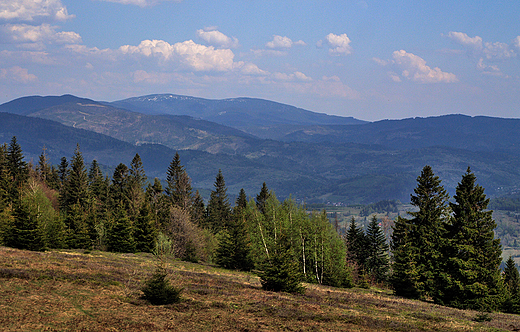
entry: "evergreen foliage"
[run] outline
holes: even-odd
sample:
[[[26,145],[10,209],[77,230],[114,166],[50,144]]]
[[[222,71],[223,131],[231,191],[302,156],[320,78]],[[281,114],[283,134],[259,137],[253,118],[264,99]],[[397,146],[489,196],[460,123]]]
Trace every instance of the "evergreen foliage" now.
[[[151,212],[148,203],[143,203],[139,211],[139,214],[134,223],[134,231],[133,236],[134,238],[136,251],[141,252],[152,252],[157,232],[155,225],[153,222]]]
[[[107,246],[109,251],[115,252],[128,253],[132,253],[136,251],[136,247],[134,241],[132,227],[124,209],[121,206],[115,213],[111,224],[108,228],[107,233]]]
[[[231,219],[231,208],[227,194],[227,190],[224,178],[220,169],[214,183],[214,190],[211,191],[210,195],[210,199],[207,206],[207,220],[206,224],[215,234],[222,230],[226,228]]]
[[[180,161],[180,157],[178,153],[176,153],[167,170],[167,186],[165,190],[166,194],[169,198],[172,205],[182,208],[186,210],[191,209],[192,199],[192,191],[191,180]]]
[[[498,296],[499,292],[501,253],[500,239],[494,239],[494,231],[496,224],[492,218],[492,211],[486,210],[489,200],[484,193],[484,188],[476,184],[476,177],[468,167],[456,189],[455,202],[449,204],[454,214],[451,223],[446,225],[447,233],[443,253],[446,264],[444,269],[443,278],[438,301],[447,305],[463,308],[480,309],[495,301],[491,298]],[[491,308],[483,308],[487,310]]]
[[[8,169],[10,177],[10,182],[8,185],[9,196],[14,200],[19,199],[24,185],[29,175],[27,163],[24,161],[24,157],[20,146],[17,141],[16,136],[13,136],[7,149],[6,160],[7,169]]]
[[[172,286],[166,278],[167,274],[164,268],[158,266],[151,278],[147,281],[142,289],[143,294],[143,298],[149,302],[153,305],[165,305],[170,304],[177,303],[181,301],[180,293],[181,293],[183,289]]]
[[[367,257],[365,265],[367,273],[368,273],[378,282],[383,282],[387,280],[389,268],[389,261],[388,252],[389,248],[376,216],[377,215],[373,215],[367,229],[365,239],[366,237],[367,249]]]
[[[506,298],[504,302],[503,309],[504,311],[517,314],[520,313],[520,275],[517,267],[511,255],[506,262],[504,270],[504,281],[506,293]]]
[[[257,208],[259,209],[261,213],[265,213],[265,205],[267,200],[270,196],[270,192],[265,182],[263,182],[261,190],[257,196],[256,199]]]
[[[396,223],[395,228],[399,227],[398,231],[392,235],[394,260],[400,263],[394,264],[394,276],[391,280],[396,294],[427,299],[435,294],[437,279],[441,272],[441,254],[440,249],[447,210],[447,204],[448,196],[446,191],[441,185],[441,181],[438,176],[435,176],[430,166],[425,166],[417,180],[417,186],[414,190],[415,195],[411,194],[411,204],[416,207],[419,211],[408,213],[414,218],[407,220],[400,217]]]

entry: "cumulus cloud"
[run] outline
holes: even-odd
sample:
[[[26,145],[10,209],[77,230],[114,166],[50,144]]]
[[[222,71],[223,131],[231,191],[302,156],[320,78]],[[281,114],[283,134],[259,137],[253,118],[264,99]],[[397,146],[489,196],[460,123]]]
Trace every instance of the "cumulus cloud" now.
[[[198,44],[190,40],[182,42],[176,43],[172,45],[165,41],[161,40],[144,40],[137,46],[125,45],[120,47],[119,50],[122,54],[127,54],[140,55],[148,57],[156,57],[163,61],[177,61],[187,67],[196,71],[227,71],[233,69],[233,63],[234,55],[232,51],[228,49],[216,49],[212,46],[206,46]]]
[[[489,60],[502,60],[511,58],[516,56],[516,53],[513,48],[515,47],[517,40],[520,36],[513,40],[512,44],[510,45],[506,43],[498,42],[484,42],[480,36],[470,37],[465,33],[452,31],[447,34],[447,37],[466,48],[468,52],[478,57],[483,57]]]
[[[273,49],[277,49],[290,48],[295,45],[299,45],[304,46],[307,44],[305,42],[301,40],[294,42],[289,38],[285,36],[273,35],[273,40],[268,42],[265,46],[268,48]]]
[[[117,3],[127,5],[136,5],[142,7],[152,6],[157,4],[161,2],[168,2],[166,1],[175,2],[180,2],[183,0],[97,0],[100,1],[110,2]]]
[[[41,0],[37,1],[33,0],[13,0],[5,1],[0,1],[0,20],[29,21],[64,21],[76,17],[73,15],[69,15],[66,7],[62,4],[60,0]]]
[[[25,84],[33,82],[37,80],[37,76],[33,75],[34,74],[29,74],[28,69],[22,68],[18,66],[16,66],[6,69],[0,69],[0,79],[5,80],[14,81]]]
[[[423,83],[448,83],[457,82],[458,80],[455,74],[443,72],[440,68],[436,67],[432,69],[432,68],[426,65],[426,61],[420,57],[411,53],[408,53],[403,50],[393,52],[393,60],[396,65],[402,69],[402,76],[413,81]]]
[[[303,72],[298,72],[295,72],[290,74],[277,72],[272,74],[272,78],[276,81],[300,81],[304,82],[307,81],[312,81],[312,78],[309,77],[302,73]]]
[[[252,63],[248,62],[246,63],[242,62],[239,62],[235,63],[234,68],[239,70],[242,74],[246,75],[263,76],[267,75],[270,73],[266,71],[261,69],[256,65]]]
[[[203,29],[197,30],[197,34],[199,38],[200,38],[210,45],[221,48],[234,48],[238,47],[239,43],[237,38],[233,37],[229,37],[217,30],[213,28],[207,28]]]
[[[329,49],[329,54],[335,56],[346,55],[351,54],[352,48],[350,45],[351,41],[347,34],[336,35],[330,32],[324,39],[317,42],[317,47],[323,47],[327,46]]]
[[[74,32],[56,32],[57,27],[46,24],[35,26],[24,24],[6,24],[1,26],[0,27],[0,41],[6,43],[12,43],[19,44],[30,43],[53,44],[74,44],[82,42],[80,35]]]

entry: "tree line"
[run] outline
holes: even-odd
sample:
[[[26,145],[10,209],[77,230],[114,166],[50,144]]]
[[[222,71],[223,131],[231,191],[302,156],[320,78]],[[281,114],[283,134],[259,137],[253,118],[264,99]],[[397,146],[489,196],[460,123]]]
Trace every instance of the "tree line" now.
[[[397,295],[425,300],[461,308],[520,312],[520,280],[514,261],[508,260],[504,273],[500,272],[501,254],[500,240],[494,238],[495,223],[487,206],[489,202],[470,169],[464,174],[452,202],[429,165],[424,167],[410,200],[416,211],[409,213],[409,218],[397,217],[389,244],[376,215],[372,216],[366,229],[360,228],[353,218],[343,236],[330,224],[325,211],[310,212],[290,198],[280,201],[264,182],[256,197],[247,197],[243,188],[233,204],[229,200],[223,174],[219,169],[207,205],[193,186],[177,152],[166,171],[166,181],[148,181],[140,158],[137,153],[129,165],[119,164],[110,177],[103,174],[97,161],[93,159],[88,169],[78,145],[70,161],[63,157],[58,166],[50,165],[44,149],[36,165],[26,163],[20,146],[14,136],[8,144],[0,145],[0,244],[22,249],[71,248],[120,252],[147,252],[170,255],[186,261],[215,263],[225,268],[257,272],[265,290],[303,292],[302,281],[339,287],[368,286],[376,284],[393,288]]]

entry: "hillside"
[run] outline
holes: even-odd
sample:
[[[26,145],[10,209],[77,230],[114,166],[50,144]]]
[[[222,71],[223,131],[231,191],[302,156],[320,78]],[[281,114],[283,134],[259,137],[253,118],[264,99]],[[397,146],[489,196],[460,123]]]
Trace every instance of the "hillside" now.
[[[242,130],[262,138],[277,139],[286,133],[311,125],[344,125],[361,124],[366,122],[350,117],[342,117],[313,112],[292,106],[267,100],[252,98],[235,98],[219,100],[214,100],[169,94],[156,94],[152,95],[131,98],[109,103],[114,106],[148,114],[186,115],[221,124]]]
[[[0,247],[0,325],[3,331],[143,331],[444,331],[510,331],[520,327],[520,316],[497,313],[488,314],[491,321],[483,322],[474,321],[482,314],[474,311],[465,311],[396,297],[386,290],[343,289],[307,284],[305,294],[299,295],[263,291],[258,278],[254,274],[230,271],[209,266],[164,259],[164,264],[172,283],[183,288],[181,303],[163,306],[153,306],[140,299],[143,281],[150,278],[158,260],[149,254],[117,254],[101,252],[60,251],[32,252]]]
[[[31,116],[18,118],[15,125],[5,120],[0,125],[1,142],[8,142],[13,135],[17,136],[29,159],[36,160],[45,145],[52,162],[57,163],[62,156],[70,157],[78,142],[87,162],[96,159],[110,169],[122,162],[128,165],[135,153],[141,154],[148,177],[163,178],[175,151],[180,151],[182,161],[197,189],[211,189],[219,169],[223,171],[230,194],[236,194],[243,187],[248,195],[255,195],[264,182],[282,198],[292,194],[296,200],[311,203],[365,204],[387,199],[397,199],[407,203],[415,185],[415,179],[424,165],[428,164],[443,181],[445,188],[452,194],[462,174],[469,165],[490,197],[500,196],[517,191],[520,187],[520,171],[517,166],[520,161],[520,120],[452,115],[441,117],[383,121],[358,125],[307,125],[305,129],[285,137],[284,141],[261,139],[234,128],[184,115],[149,115],[71,96],[55,97],[28,97],[0,105],[0,109]],[[188,114],[193,114],[195,106],[206,101],[184,96],[193,108],[183,110]],[[58,121],[68,126],[56,127],[57,123],[37,119],[44,118]],[[298,124],[283,124],[283,126],[303,126],[304,119]],[[278,113],[278,119],[283,118],[283,106]],[[181,104],[184,98],[171,98]],[[237,103],[236,99],[220,103]],[[219,104],[215,101],[207,101],[211,105]],[[35,106],[42,100],[40,107]]]
[[[369,123],[357,126],[343,126],[339,125],[321,126],[310,126],[304,129],[293,132],[284,136],[281,140],[320,143],[335,142],[333,143],[352,143],[375,144],[387,147],[391,149],[405,150],[436,146],[441,146],[472,151],[481,151],[510,153],[516,155],[520,154],[520,119],[510,119],[479,116],[472,117],[463,115],[446,115],[437,117],[419,118],[411,118],[400,120],[386,120]]]

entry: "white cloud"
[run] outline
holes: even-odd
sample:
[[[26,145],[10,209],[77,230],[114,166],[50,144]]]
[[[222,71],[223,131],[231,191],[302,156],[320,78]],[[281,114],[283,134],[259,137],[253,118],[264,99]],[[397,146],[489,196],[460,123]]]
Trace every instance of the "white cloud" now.
[[[520,36],[517,36],[513,41],[513,46],[520,50]]]
[[[480,58],[477,64],[477,69],[482,72],[482,73],[487,75],[499,77],[508,78],[509,76],[504,74],[497,65],[488,65],[484,63],[484,59]]]
[[[25,21],[64,21],[76,17],[73,15],[69,15],[65,6],[63,6],[60,0],[2,0],[0,3],[0,19],[6,20]]]
[[[16,66],[6,69],[0,69],[0,79],[4,80],[13,81],[26,84],[29,83],[33,82],[37,80],[37,76],[28,73],[28,69],[22,68],[18,66]]]
[[[221,48],[237,48],[239,44],[238,39],[234,37],[229,37],[217,30],[213,28],[207,28],[198,30],[197,31],[197,35],[203,40],[210,45]]]
[[[317,45],[318,47],[329,46],[329,54],[337,56],[342,55],[346,55],[351,54],[352,48],[350,45],[351,41],[347,35],[347,34],[336,35],[330,32],[323,40],[318,41]]]
[[[234,68],[239,69],[242,74],[247,75],[264,76],[269,74],[270,73],[266,71],[261,69],[256,65],[252,63],[248,62],[247,63],[241,62],[236,62],[234,66]]]
[[[97,0],[100,1],[110,2],[117,3],[127,5],[136,5],[142,7],[152,6],[156,5],[161,2],[165,2],[169,1],[174,2],[180,2],[183,0]]]
[[[512,49],[516,44],[514,43],[519,42],[516,38],[511,45],[500,42],[484,42],[481,37],[477,36],[473,37],[469,37],[466,33],[452,31],[448,33],[447,37],[466,48],[471,54],[473,54],[479,58],[484,57],[488,60],[502,60],[511,58],[516,56],[516,52]]]
[[[296,81],[307,82],[312,81],[312,78],[311,78],[300,72],[295,72],[290,74],[284,73],[276,72],[272,74],[272,78],[276,81]]]
[[[271,49],[290,48],[295,45],[304,46],[307,44],[305,42],[301,40],[294,42],[289,38],[285,36],[273,35],[273,40],[266,43],[266,47]]]
[[[144,40],[137,46],[125,45],[120,47],[119,50],[122,54],[131,54],[140,55],[148,57],[156,57],[165,62],[170,61],[178,62],[191,69],[198,71],[228,71],[233,69],[233,63],[234,55],[232,51],[228,49],[216,49],[212,46],[206,46],[197,44],[191,40],[178,43],[172,45],[165,41],[161,40]]]
[[[420,57],[411,53],[408,53],[403,50],[393,52],[393,60],[396,65],[401,68],[403,77],[416,82],[425,83],[448,83],[457,82],[458,80],[455,74],[443,72],[437,67],[433,68],[433,69],[426,65],[426,61]]]
[[[31,43],[54,44],[74,44],[82,42],[80,35],[74,32],[56,32],[57,27],[46,24],[35,26],[24,24],[6,24],[0,26],[0,41],[7,43],[14,43],[18,44]]]

